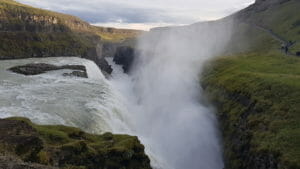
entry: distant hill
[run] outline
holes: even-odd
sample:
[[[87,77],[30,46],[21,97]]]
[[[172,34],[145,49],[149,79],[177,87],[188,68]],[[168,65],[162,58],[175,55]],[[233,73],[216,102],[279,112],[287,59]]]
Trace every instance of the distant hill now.
[[[133,38],[139,35],[142,31],[135,30],[119,29],[99,27],[93,26],[86,22],[78,18],[73,16],[36,8],[16,2],[12,0],[0,0],[0,59],[26,58],[31,57],[67,56],[81,56],[95,61],[100,67],[108,72],[112,71],[108,67],[108,66],[102,58],[102,54],[107,47],[103,49],[103,45],[106,43],[119,43],[129,38]]]
[[[1,31],[19,31],[42,32],[63,32],[70,31],[87,32],[96,33],[104,39],[116,41],[125,39],[135,37],[143,31],[137,30],[123,29],[119,29],[93,26],[77,17],[65,14],[50,11],[31,7],[32,6],[25,5],[12,0],[0,0],[0,7]]]

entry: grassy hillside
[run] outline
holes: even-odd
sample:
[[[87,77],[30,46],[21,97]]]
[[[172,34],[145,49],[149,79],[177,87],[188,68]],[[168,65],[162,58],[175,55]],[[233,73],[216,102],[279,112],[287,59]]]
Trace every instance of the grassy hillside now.
[[[275,39],[267,32],[258,28],[253,25],[260,25],[270,29],[284,39],[294,41],[300,41],[300,30],[298,10],[300,7],[300,1],[294,0],[271,4],[265,4],[273,1],[265,1],[264,4],[256,4],[232,16],[237,18],[233,37],[226,55],[210,62],[210,66],[206,68],[202,77],[202,84],[208,96],[218,106],[218,115],[221,122],[221,127],[224,137],[224,143],[226,168],[230,169],[277,168],[291,169],[300,168],[300,127],[299,123],[300,119],[300,58],[295,56],[285,55],[280,49],[281,42]],[[299,43],[289,49],[293,52],[300,51]]]
[[[295,41],[299,41],[300,33],[300,18],[299,14],[300,2],[296,0],[281,0],[280,3],[268,5],[254,5],[241,11],[240,13],[236,14],[240,20],[247,23],[251,23],[263,26],[270,29],[281,36],[286,40]],[[297,43],[291,50],[300,50],[300,43]],[[275,2],[280,0],[269,0],[269,2],[273,1]]]
[[[135,38],[143,33],[143,31],[138,30],[120,29],[110,28],[106,28],[94,26],[92,30],[97,34],[105,41],[118,43],[123,42],[127,40],[135,39]]]
[[[113,168],[136,169],[150,169],[150,161],[144,152],[144,146],[140,144],[139,140],[135,137],[126,135],[114,135],[110,133],[106,133],[102,135],[95,135],[86,133],[76,128],[61,126],[46,126],[33,124],[32,122],[24,118],[11,118],[7,119],[0,119],[0,156],[11,157],[12,160],[4,161],[0,162],[0,168],[17,168],[18,164],[22,166],[18,168],[27,168],[35,169],[40,167],[26,167],[33,163],[45,165],[40,168],[45,168],[48,166],[58,167],[64,169],[98,169]],[[27,162],[24,166],[22,161]]]
[[[123,40],[127,38],[132,38],[137,36],[142,32],[137,30],[121,29],[109,28],[99,27],[93,26],[86,22],[74,16],[64,14],[41,9],[31,7],[27,5],[22,4],[12,0],[0,0],[0,19],[2,23],[0,27],[0,30],[13,31],[11,30],[22,31],[37,31],[64,32],[72,30],[75,31],[86,32],[93,33],[99,35],[104,39],[108,40],[117,41]],[[46,27],[51,27],[48,29],[44,28]]]
[[[299,124],[300,118],[300,59],[296,58],[289,58],[278,52],[271,52],[267,53],[249,53],[232,56],[223,57],[214,61],[212,66],[206,73],[203,80],[203,84],[212,101],[218,105],[219,112],[219,116],[222,122],[225,145],[225,155],[231,168],[252,168],[255,162],[252,159],[246,162],[241,159],[248,159],[248,156],[255,156],[263,158],[264,154],[272,156],[276,162],[287,168],[300,168],[300,128]]]

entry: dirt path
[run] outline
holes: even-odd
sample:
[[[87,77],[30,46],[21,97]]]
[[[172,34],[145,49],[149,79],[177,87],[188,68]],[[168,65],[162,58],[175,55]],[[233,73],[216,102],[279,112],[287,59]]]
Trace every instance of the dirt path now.
[[[291,42],[285,39],[281,36],[277,34],[271,29],[269,29],[260,25],[248,23],[245,24],[249,24],[247,25],[254,27],[263,31],[267,33],[274,39],[281,43],[280,49],[282,50],[281,51],[288,55],[295,56],[297,55],[295,54],[290,52],[289,49],[297,42]],[[282,49],[284,47],[285,49],[286,47],[288,51],[286,52],[284,51],[286,50]]]
[[[272,30],[259,25],[254,24],[251,26],[253,26],[268,33],[270,35],[276,40],[282,43],[283,44],[288,45],[289,43],[288,41],[283,38],[279,35],[272,31]]]

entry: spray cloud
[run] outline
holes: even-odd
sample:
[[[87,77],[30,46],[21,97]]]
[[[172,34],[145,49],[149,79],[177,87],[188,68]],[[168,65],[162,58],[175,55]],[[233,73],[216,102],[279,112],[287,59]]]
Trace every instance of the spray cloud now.
[[[120,78],[115,83],[123,84],[127,84],[130,88],[123,87],[123,92],[129,105],[130,117],[133,127],[146,146],[146,150],[158,158],[165,164],[158,164],[152,161],[153,166],[158,168],[183,169],[219,169],[223,168],[221,147],[219,143],[216,120],[214,114],[213,109],[201,103],[201,88],[199,82],[199,75],[205,62],[209,59],[220,54],[223,50],[231,36],[231,22],[227,20],[224,21],[201,23],[185,27],[169,28],[163,28],[154,30],[146,34],[139,39],[137,49],[139,53],[128,78]]]

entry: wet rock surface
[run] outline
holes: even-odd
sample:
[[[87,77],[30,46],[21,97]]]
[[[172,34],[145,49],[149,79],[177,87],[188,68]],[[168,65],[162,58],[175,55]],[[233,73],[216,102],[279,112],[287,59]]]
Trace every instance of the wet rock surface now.
[[[112,69],[110,65],[108,63],[104,58],[102,52],[103,54],[103,44],[97,44],[96,47],[90,48],[87,50],[83,57],[90,60],[94,61],[99,67],[103,73],[104,74],[111,74],[113,70]]]
[[[72,76],[70,77],[74,76],[77,77],[88,78],[86,72],[80,71],[74,71],[70,73],[64,73],[63,76]]]
[[[135,52],[133,48],[126,46],[121,46],[116,49],[116,53],[115,53],[113,61],[117,64],[122,65],[124,72],[127,73],[129,72],[132,64],[134,60]]]
[[[48,72],[49,71],[60,70],[65,69],[76,70],[71,73],[66,73],[62,75],[67,76],[74,76],[86,78],[88,77],[85,66],[81,65],[68,65],[58,66],[49,64],[41,63],[36,63],[32,64],[28,64],[19,66],[16,66],[8,69],[11,71],[19,74],[28,75],[36,75]]]

